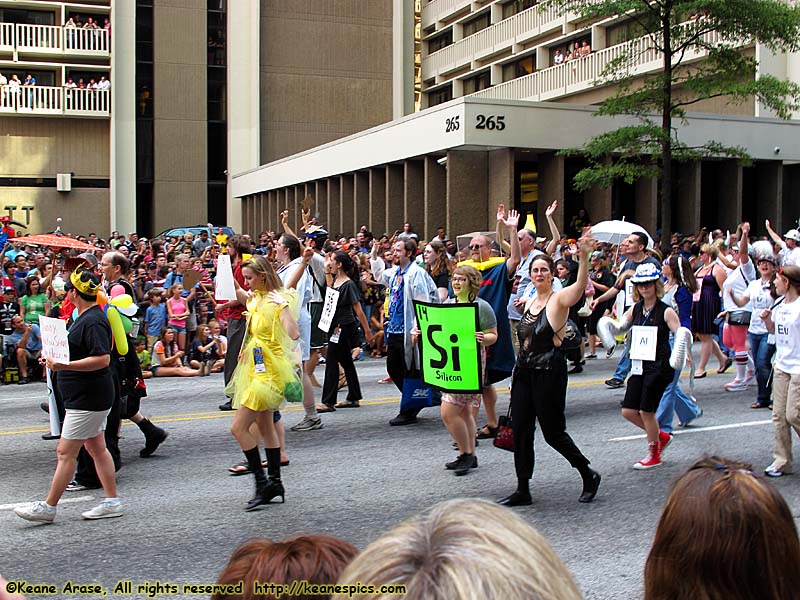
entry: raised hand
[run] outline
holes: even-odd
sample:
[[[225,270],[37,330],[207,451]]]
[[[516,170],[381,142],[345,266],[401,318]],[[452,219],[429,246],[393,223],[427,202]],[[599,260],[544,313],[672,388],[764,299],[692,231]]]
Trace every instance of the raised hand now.
[[[557,200],[554,200],[551,204],[551,205],[547,207],[545,213],[547,217],[551,217],[556,211],[558,206]]]
[[[594,249],[596,243],[595,239],[591,237],[591,228],[587,228],[584,232],[583,236],[578,240],[578,242],[581,254],[585,257],[588,257]]]
[[[508,216],[504,221],[505,224],[508,228],[515,229],[518,227],[519,221],[520,216],[518,211],[512,209],[509,211]]]
[[[288,223],[288,210],[285,210],[280,213],[280,221],[282,225],[284,225]]]
[[[280,306],[281,305],[287,305],[288,301],[277,291],[273,290],[268,295],[269,300]]]
[[[501,203],[501,204],[498,205],[497,214],[496,219],[497,217],[497,221],[500,221],[505,222],[505,205]]]

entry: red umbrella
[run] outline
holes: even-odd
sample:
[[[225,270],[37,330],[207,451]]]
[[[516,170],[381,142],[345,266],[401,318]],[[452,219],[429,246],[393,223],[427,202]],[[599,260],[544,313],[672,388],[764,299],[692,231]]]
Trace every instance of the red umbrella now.
[[[20,243],[42,246],[47,246],[57,248],[64,248],[75,249],[85,251],[93,251],[97,249],[96,247],[65,235],[47,234],[39,234],[13,238],[13,243]]]

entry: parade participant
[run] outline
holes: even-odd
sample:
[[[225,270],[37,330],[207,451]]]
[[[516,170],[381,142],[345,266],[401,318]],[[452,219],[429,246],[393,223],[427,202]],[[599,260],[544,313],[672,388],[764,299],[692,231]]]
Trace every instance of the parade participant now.
[[[65,365],[47,359],[46,365],[51,371],[59,373],[58,385],[66,407],[66,414],[57,451],[58,462],[47,499],[15,509],[15,514],[29,521],[54,522],[57,505],[73,475],[79,450],[84,446],[93,458],[106,497],[99,505],[81,515],[85,519],[96,519],[122,516],[122,507],[117,493],[113,461],[105,445],[104,430],[115,393],[110,368],[112,331],[107,319],[96,303],[100,279],[84,268],[73,272],[66,287],[70,300],[78,309],[79,318],[71,325],[68,335],[70,361]]]
[[[779,265],[793,265],[800,266],[800,232],[794,228],[787,231],[783,239],[772,229],[769,220],[765,220],[765,224],[770,237],[780,249],[778,256],[778,261]]]
[[[691,331],[691,322],[692,298],[697,285],[693,277],[690,263],[680,254],[674,254],[663,264],[663,273],[666,278],[664,297],[662,301],[673,308],[679,316],[681,326]],[[704,413],[693,397],[687,396],[680,386],[680,371],[676,370],[672,381],[666,389],[658,406],[656,416],[661,430],[671,434],[673,417],[677,412],[680,425],[685,427]],[[686,358],[692,359],[689,353]]]
[[[483,396],[487,422],[477,433],[477,439],[493,439],[497,433],[497,418],[496,409],[497,393],[494,384],[510,376],[514,365],[514,352],[507,310],[509,299],[509,282],[521,259],[517,228],[519,221],[519,213],[511,209],[506,216],[505,205],[499,204],[497,212],[498,227],[504,224],[510,237],[511,254],[509,258],[491,256],[492,248],[491,239],[482,235],[476,236],[470,242],[470,259],[462,262],[457,266],[467,265],[475,267],[482,275],[484,281],[478,295],[491,305],[496,317],[498,326],[498,338],[488,355],[486,369],[487,376]]]
[[[470,469],[479,467],[475,451],[476,440],[474,433],[476,429],[476,419],[482,396],[481,392],[470,394],[448,392],[442,394],[441,414],[443,422],[458,446],[459,456],[453,461],[446,463],[445,467],[459,475],[467,474]],[[444,304],[461,303],[472,303],[477,304],[479,328],[475,333],[475,338],[481,346],[480,362],[482,370],[485,370],[487,348],[497,341],[497,321],[491,306],[478,296],[482,281],[481,273],[469,266],[461,266],[454,270],[451,281],[455,298],[446,300]]]
[[[386,368],[390,379],[402,394],[404,379],[418,373],[411,337],[415,321],[413,300],[438,303],[439,297],[435,283],[424,269],[418,266],[413,260],[417,250],[416,242],[411,238],[394,241],[392,247],[395,266],[382,274],[381,282],[386,286],[388,308],[386,316],[385,334],[387,357]],[[420,408],[401,410],[397,416],[390,420],[390,425],[399,426],[416,423]]]
[[[645,252],[648,244],[648,237],[643,233],[638,231],[631,234],[620,243],[619,252],[624,255],[625,260],[621,266],[615,283],[610,289],[594,299],[590,304],[590,309],[594,311],[598,306],[604,302],[612,300],[621,292],[623,293],[622,310],[627,310],[632,304],[632,285],[629,280],[634,274],[638,266],[642,264],[651,264],[658,268],[661,262]],[[606,386],[613,389],[617,389],[623,387],[631,368],[631,363],[626,345],[619,360],[616,370],[610,379],[605,381]]]
[[[536,420],[541,428],[546,442],[568,460],[571,466],[578,470],[583,480],[583,490],[579,498],[579,502],[591,502],[597,493],[601,479],[600,475],[589,467],[589,461],[581,452],[566,431],[565,408],[567,384],[567,367],[565,355],[561,348],[565,334],[570,307],[582,297],[588,280],[588,258],[593,248],[593,239],[587,234],[580,241],[580,263],[576,282],[558,292],[553,290],[555,264],[548,255],[539,255],[531,262],[531,278],[537,293],[526,304],[518,330],[520,349],[513,375],[511,393],[511,407],[514,444],[514,460],[517,479],[517,490],[498,502],[508,506],[530,505],[532,501],[529,487],[534,467],[534,433]]]
[[[449,292],[449,286],[452,269],[448,260],[446,250],[443,242],[433,240],[425,246],[423,253],[423,261],[425,270],[431,277],[436,285],[439,299],[442,303],[448,298]]]
[[[717,247],[711,244],[703,244],[699,255],[702,265],[695,273],[698,288],[694,295],[694,300],[692,316],[692,331],[697,334],[701,342],[701,353],[695,378],[702,378],[706,376],[706,366],[712,352],[719,361],[720,366],[717,372],[721,374],[725,372],[733,362],[724,356],[712,335],[717,333],[719,328],[715,321],[721,309],[720,292],[726,278],[725,269],[715,262],[719,253]]]
[[[776,351],[773,369],[773,387],[772,396],[773,408],[772,419],[775,429],[774,461],[764,470],[768,476],[779,477],[786,473],[792,472],[792,452],[791,429],[800,435],[800,302],[797,298],[800,294],[800,266],[788,265],[782,268],[775,279],[775,286],[777,294],[784,297],[783,301],[771,309],[762,310],[762,314],[767,330],[775,335]]]
[[[246,321],[243,315],[245,306],[236,299],[216,305],[216,310],[227,322],[227,333],[228,345],[223,369],[225,386],[227,387],[235,370],[245,333]],[[234,280],[241,288],[247,289],[247,284],[242,273],[243,254],[249,253],[250,249],[249,241],[241,236],[235,235],[226,240],[225,248],[230,258]],[[233,410],[230,400],[218,406],[221,411]]]
[[[670,332],[676,333],[681,326],[680,319],[674,310],[661,300],[664,295],[664,286],[660,270],[651,264],[639,265],[632,277],[634,305],[621,317],[618,331],[626,331],[632,327],[655,328],[650,338],[653,358],[638,358],[636,348],[629,349],[633,364],[621,410],[624,418],[646,432],[648,445],[648,456],[634,464],[632,468],[640,470],[652,468],[661,465],[661,454],[672,439],[671,434],[661,431],[656,416],[657,409],[667,387],[674,379],[674,370],[670,365]]]
[[[328,256],[325,263],[326,284],[338,293],[338,299],[330,325],[327,351],[325,376],[321,398],[321,405],[317,408],[317,412],[331,412],[339,408],[359,408],[362,397],[360,386],[351,351],[359,346],[359,335],[356,319],[360,322],[368,343],[372,343],[372,335],[366,317],[359,301],[358,283],[360,279],[357,265],[347,253],[340,250]],[[342,402],[336,402],[340,377],[339,368],[341,364],[347,382],[348,392],[346,400]]]
[[[737,265],[727,276],[722,287],[722,309],[725,320],[723,328],[723,343],[734,352],[734,364],[736,371],[736,378],[724,385],[726,391],[732,392],[745,390],[755,378],[755,367],[747,352],[747,334],[752,311],[750,304],[738,305],[735,300],[734,295],[740,295],[745,292],[751,282],[755,280],[757,276],[753,262],[749,256],[748,238],[750,229],[749,223],[742,223],[739,227],[741,234],[741,239],[738,246]]]
[[[796,567],[800,559],[800,544],[792,511],[778,490],[761,478],[755,476],[750,465],[717,456],[710,456],[697,461],[675,483],[661,516],[644,570],[644,600],[672,600],[690,598],[737,600],[788,600],[796,598],[800,584],[800,573]]]
[[[283,502],[285,493],[280,474],[280,451],[279,440],[273,421],[273,411],[278,409],[287,395],[294,394],[301,385],[295,369],[301,367],[295,353],[296,341],[301,335],[289,304],[294,294],[282,288],[280,279],[267,259],[261,256],[255,256],[242,264],[242,274],[251,292],[236,285],[237,300],[247,308],[246,339],[239,354],[239,362],[225,391],[232,397],[232,407],[237,410],[231,429],[247,460],[249,468],[254,475],[256,486],[255,496],[247,503],[246,510],[251,510],[279,496]],[[258,438],[251,433],[250,428],[255,421],[267,448],[269,481],[265,476],[258,449]]]
[[[772,381],[772,361],[775,351],[774,335],[769,333],[761,316],[762,311],[772,308],[778,296],[775,290],[776,260],[770,248],[766,248],[766,252],[756,253],[756,262],[760,277],[751,281],[744,293],[740,296],[733,292],[732,298],[738,306],[744,306],[749,303],[752,307],[751,319],[748,328],[748,344],[752,360],[755,366],[758,389],[756,401],[749,406],[754,409],[770,407],[772,403],[771,399]]]

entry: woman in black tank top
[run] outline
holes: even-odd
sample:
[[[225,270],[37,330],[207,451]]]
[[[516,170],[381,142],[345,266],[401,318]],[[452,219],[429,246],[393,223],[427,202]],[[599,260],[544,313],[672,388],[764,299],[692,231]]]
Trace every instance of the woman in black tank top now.
[[[623,315],[621,328],[639,327],[629,335],[630,353],[633,365],[622,406],[622,416],[647,433],[648,455],[633,465],[635,469],[647,469],[661,465],[661,452],[671,441],[672,435],[660,430],[656,414],[662,396],[674,377],[674,371],[669,364],[671,350],[669,340],[670,332],[675,333],[680,326],[680,320],[676,312],[660,299],[664,296],[664,286],[660,270],[653,264],[642,264],[637,267],[635,274],[631,279],[634,285],[633,292],[634,305]],[[648,347],[643,341],[647,332],[654,337],[655,354],[638,351],[636,347],[643,348]]]
[[[517,481],[517,491],[498,502],[507,506],[531,505],[532,501],[529,485],[534,465],[534,432],[537,419],[548,444],[564,456],[581,475],[584,489],[578,501],[589,502],[596,496],[601,476],[589,467],[589,460],[582,454],[566,431],[565,408],[567,381],[566,359],[560,347],[570,307],[582,297],[588,280],[588,258],[593,248],[593,241],[588,234],[580,240],[580,264],[576,283],[554,293],[552,286],[555,270],[553,261],[548,255],[539,255],[532,261],[530,270],[532,282],[536,288],[536,294],[527,302],[518,329],[520,350],[514,371],[511,395],[512,426],[514,437],[514,458]]]

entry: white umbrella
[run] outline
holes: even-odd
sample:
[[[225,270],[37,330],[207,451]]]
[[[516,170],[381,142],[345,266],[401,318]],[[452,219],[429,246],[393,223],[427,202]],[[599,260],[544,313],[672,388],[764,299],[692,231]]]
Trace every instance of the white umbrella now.
[[[591,234],[593,238],[601,242],[609,243],[615,245],[619,245],[623,239],[635,232],[639,232],[645,234],[648,240],[647,247],[652,248],[654,243],[648,232],[642,227],[634,223],[627,222],[623,220],[610,220],[601,222],[591,226]]]

